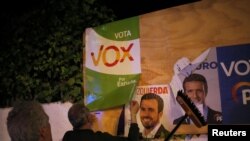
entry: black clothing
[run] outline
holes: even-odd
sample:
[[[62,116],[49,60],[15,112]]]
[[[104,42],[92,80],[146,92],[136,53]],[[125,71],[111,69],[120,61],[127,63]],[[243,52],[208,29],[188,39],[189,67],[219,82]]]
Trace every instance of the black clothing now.
[[[216,111],[208,107],[207,119],[207,123],[210,124],[221,124],[222,122],[222,113],[218,111]],[[175,124],[179,123],[183,116],[181,117],[180,117],[176,119],[175,119],[173,123]],[[184,124],[188,124],[191,122],[187,121],[190,119],[187,119],[182,122]]]
[[[157,130],[156,134],[155,134],[153,139],[156,139],[165,138],[171,133],[167,130],[166,130],[164,126],[162,124],[158,130]],[[151,139],[145,138],[142,136],[142,133],[140,133],[140,141],[147,141]]]
[[[210,124],[222,124],[222,113],[214,110],[208,107],[208,108],[207,123]]]
[[[63,137],[63,141],[138,141],[139,139],[139,128],[137,123],[131,123],[129,131],[128,137],[126,137],[114,136],[106,132],[99,132],[101,131],[94,132],[93,130],[89,129],[84,129],[69,131],[66,132]]]
[[[162,124],[156,133],[154,137],[155,138],[166,138],[169,134],[170,132],[165,129],[163,125]]]

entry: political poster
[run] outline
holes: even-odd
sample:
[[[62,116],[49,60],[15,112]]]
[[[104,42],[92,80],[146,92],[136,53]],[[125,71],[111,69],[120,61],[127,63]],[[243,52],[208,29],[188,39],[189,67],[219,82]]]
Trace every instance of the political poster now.
[[[138,17],[134,17],[128,19],[105,24],[97,27],[91,28],[87,28],[85,32],[85,38],[86,42],[84,74],[84,92],[85,90],[84,99],[87,106],[91,111],[102,110],[115,107],[120,106],[126,103],[131,99],[133,95],[139,80],[141,71],[140,49],[139,34],[139,25]]]
[[[216,48],[217,55],[218,61],[218,66],[219,84],[220,88],[221,102],[223,118],[223,124],[250,124],[250,67],[250,44],[244,44],[240,45],[234,45]]]
[[[206,79],[207,87],[207,91],[204,104],[201,106],[196,105],[200,112],[207,122],[208,125],[242,125],[250,123],[250,113],[248,112],[250,109],[250,81],[250,67],[249,63],[250,55],[249,56],[250,48],[250,44],[243,44],[239,45],[235,45],[216,47],[210,48],[205,51],[198,57],[194,60],[190,61],[185,57],[180,58],[176,63],[174,67],[175,73],[172,80],[170,84],[172,91],[176,98],[177,90],[184,90],[183,86],[183,82],[185,78],[193,74],[197,74],[201,75]],[[175,98],[170,100],[170,113],[173,124],[175,119],[184,115],[185,111],[179,105]],[[198,136],[194,135],[187,135],[186,140],[198,141],[205,141],[209,138],[204,133]],[[216,114],[211,114],[210,110],[211,111],[216,111]],[[208,108],[204,109],[205,104]]]
[[[145,122],[152,122],[149,124],[157,124],[160,126],[158,127],[163,126],[160,128],[156,130],[159,130],[155,132],[157,132],[161,131],[158,136],[162,139],[166,138],[164,130],[167,130],[167,132],[170,132],[170,128],[169,128],[171,124],[169,112],[170,110],[169,102],[171,95],[171,91],[169,85],[165,84],[160,84],[162,85],[156,85],[138,86],[132,99],[133,100],[137,101],[140,106],[140,110],[137,114],[137,121],[140,131],[142,137],[145,129],[145,126],[147,126]],[[131,121],[129,107],[129,105],[125,105],[125,128],[124,132],[125,136],[127,136]],[[144,101],[148,101],[145,103],[145,107],[143,106],[142,105]],[[161,101],[164,103],[159,102],[158,98],[162,100]],[[147,138],[149,139],[152,137],[148,136]],[[143,98],[143,96],[147,96],[148,97]]]
[[[189,60],[185,55],[177,60],[173,67],[174,72],[175,72],[170,83],[162,86],[166,88],[165,93],[160,93],[156,91],[157,87],[161,87],[161,85],[157,85],[139,86],[138,87],[133,99],[140,103],[140,100],[143,95],[148,92],[158,93],[164,100],[164,110],[163,119],[161,122],[167,130],[171,131],[176,124],[174,121],[185,114],[185,112],[176,99],[178,89],[184,91],[183,82],[186,78],[194,74],[197,74],[205,79],[206,88],[202,88],[206,94],[204,98],[206,100],[200,105],[196,105],[196,106],[208,124],[219,124],[223,125],[238,124],[249,124],[250,120],[250,99],[250,84],[250,67],[249,63],[250,55],[249,56],[250,48],[250,44],[244,44],[242,45],[237,45],[217,47],[211,47],[203,52],[193,60]],[[194,135],[186,135],[186,140],[202,140],[206,141],[209,137],[205,134],[197,134],[200,136]],[[128,109],[125,112],[125,135],[127,134],[129,125],[129,114]],[[141,122],[140,113],[139,113],[137,118],[138,118],[140,130],[142,133],[144,128]],[[190,124],[193,124],[191,120]]]

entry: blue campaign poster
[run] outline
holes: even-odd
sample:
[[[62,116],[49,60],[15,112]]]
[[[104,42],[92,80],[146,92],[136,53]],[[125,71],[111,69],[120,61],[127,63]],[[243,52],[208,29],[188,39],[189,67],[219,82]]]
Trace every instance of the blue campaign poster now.
[[[235,45],[223,47],[216,47],[217,54],[219,83],[220,86],[221,102],[223,118],[223,124],[250,124],[250,44],[243,44],[241,45]]]

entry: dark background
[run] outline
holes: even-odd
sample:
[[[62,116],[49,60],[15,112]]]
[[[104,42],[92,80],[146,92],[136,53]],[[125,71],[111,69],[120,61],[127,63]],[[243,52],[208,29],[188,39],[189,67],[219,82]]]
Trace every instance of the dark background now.
[[[113,10],[115,16],[114,21],[119,20],[127,18],[144,14],[159,10],[181,5],[192,3],[201,0],[98,0],[102,6],[103,5]],[[7,38],[8,39],[12,37],[6,37],[11,35],[12,33],[11,28],[14,26],[18,27],[19,25],[15,23],[15,19],[21,19],[18,17],[22,17],[27,14],[33,11],[42,7],[46,7],[45,3],[49,3],[51,1],[49,0],[10,0],[6,1],[2,1],[0,5],[0,21],[1,19],[0,26],[0,51],[4,48],[2,44],[5,44]]]
[[[83,32],[86,27],[92,27],[101,25],[108,22],[114,21],[144,14],[154,11],[190,3],[198,0],[10,0],[6,1],[2,1],[0,5],[0,64],[1,68],[0,73],[0,107],[7,107],[12,105],[15,100],[20,99],[20,100],[35,99],[42,103],[61,101],[76,101],[82,99],[82,66]]]
[[[121,19],[139,15],[145,14],[150,12],[167,8],[171,7],[185,4],[194,2],[199,0],[103,0],[107,6],[113,9],[114,13],[117,15],[118,19]]]
[[[112,9],[117,17],[116,20],[122,19],[147,13],[154,11],[163,9],[175,6],[191,3],[200,0],[100,0],[101,3]],[[33,9],[39,7],[39,5],[43,3],[46,0],[10,0],[6,1],[2,1],[0,5],[1,14],[18,15]]]

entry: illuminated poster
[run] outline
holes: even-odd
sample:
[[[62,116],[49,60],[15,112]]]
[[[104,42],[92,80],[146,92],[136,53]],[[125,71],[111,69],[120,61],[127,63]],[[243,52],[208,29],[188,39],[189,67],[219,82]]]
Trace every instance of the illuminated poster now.
[[[159,94],[164,100],[164,117],[161,121],[164,125],[165,128],[171,131],[176,123],[174,123],[176,119],[183,116],[185,113],[176,100],[177,90],[183,90],[183,83],[184,79],[193,75],[193,74],[197,74],[206,80],[206,88],[202,88],[206,92],[205,97],[205,102],[200,105],[198,103],[196,106],[209,124],[249,124],[250,122],[250,76],[250,44],[245,44],[243,45],[234,45],[230,46],[209,48],[203,52],[193,60],[190,61],[186,56],[182,57],[173,65],[174,74],[170,83],[165,85],[160,85],[138,86],[134,99],[140,103],[140,100],[144,93],[151,92],[158,93],[158,91],[153,91],[160,87],[166,87],[166,93],[159,93]],[[185,140],[191,140],[193,141],[198,140],[207,141],[207,134],[200,134],[198,135],[186,135]],[[129,110],[125,111],[125,135],[127,135],[129,123]],[[143,132],[143,126],[140,120],[140,114],[137,115],[139,123],[140,131]],[[188,124],[193,124],[191,120]]]
[[[234,45],[230,46],[220,47],[211,48],[205,51],[201,56],[197,57],[194,61],[190,62],[187,58],[184,57],[177,61],[174,67],[176,74],[173,78],[170,84],[173,91],[176,97],[176,91],[182,89],[182,83],[185,77],[186,77],[193,73],[197,73],[202,75],[207,79],[208,90],[206,98],[206,104],[210,106],[214,110],[222,112],[222,117],[218,116],[213,116],[214,120],[222,120],[222,124],[249,124],[250,122],[250,84],[250,61],[249,63],[250,55],[250,44],[245,44],[243,45]],[[182,112],[177,112],[180,107],[176,104],[176,100],[172,98],[170,106],[172,110],[171,114],[174,118],[184,114],[182,110]]]
[[[128,102],[132,97],[139,80],[140,75],[141,71],[140,51],[139,36],[139,21],[138,17],[135,17],[127,19],[106,24],[93,28],[87,28],[85,33],[86,35],[85,67],[84,70],[85,93],[84,95],[87,106],[91,111],[100,110],[122,105]]]
[[[235,45],[224,47],[217,47],[218,69],[220,86],[221,100],[223,115],[223,124],[250,124],[250,44],[245,44],[243,45]]]
[[[188,58],[184,57],[180,58],[176,63],[174,67],[175,74],[170,84],[172,91],[175,96],[171,97],[170,104],[170,113],[172,122],[174,123],[175,119],[184,115],[185,113],[176,101],[175,99],[177,90],[183,90],[183,82],[185,78],[191,76],[191,74],[197,74],[201,75],[206,79],[207,87],[207,91],[205,99],[205,102],[209,109],[205,111],[203,107],[196,105],[200,111],[207,121],[208,124],[219,124],[223,125],[225,124],[229,125],[236,124],[250,124],[250,80],[250,61],[249,63],[250,55],[250,44],[244,44],[242,45],[234,45],[230,46],[209,48],[193,61],[189,61]],[[191,141],[200,140],[207,141],[207,135],[203,134],[198,136],[194,135],[187,135],[186,140],[193,140]],[[217,113],[214,114],[208,114],[211,109]]]
[[[148,120],[155,121],[159,120],[159,124],[158,122],[159,128],[157,129],[155,128],[156,132],[155,134],[159,133],[157,134],[158,138],[165,138],[166,136],[165,130],[170,131],[169,127],[170,127],[169,111],[170,109],[169,110],[170,91],[171,91],[169,85],[165,84],[167,85],[158,85],[138,86],[134,95],[133,100],[134,100],[138,102],[141,108],[137,114],[137,122],[140,129],[141,136],[143,136],[143,133],[145,129],[144,125],[142,120]],[[130,117],[129,105],[126,105],[125,110],[125,136],[129,135],[128,134],[128,130],[130,125],[131,120]],[[152,102],[148,108],[143,106],[142,105],[143,101],[145,101]],[[159,98],[163,103],[159,104],[162,103],[155,99]],[[147,93],[147,98],[143,99],[143,96],[146,96]],[[154,106],[154,101],[153,103],[154,99],[157,104]],[[150,139],[153,137],[149,136],[146,138]],[[158,110],[160,114],[157,113]]]

